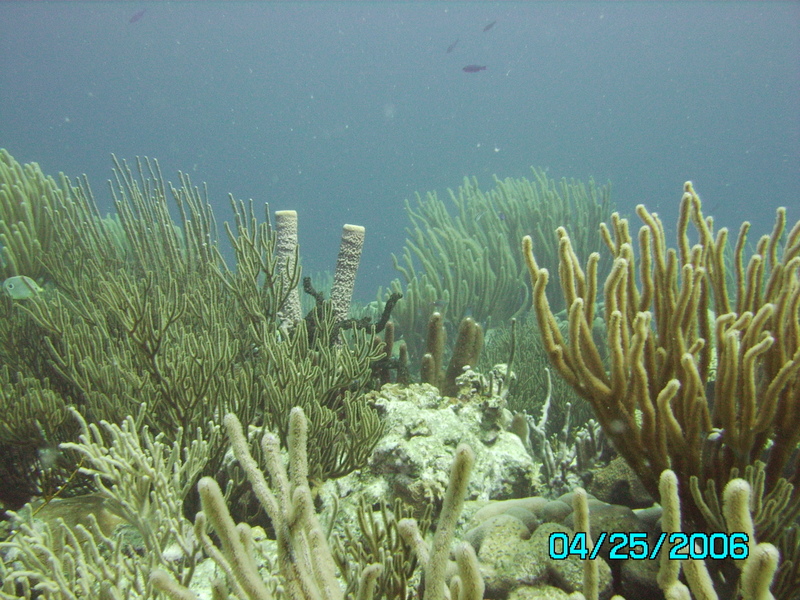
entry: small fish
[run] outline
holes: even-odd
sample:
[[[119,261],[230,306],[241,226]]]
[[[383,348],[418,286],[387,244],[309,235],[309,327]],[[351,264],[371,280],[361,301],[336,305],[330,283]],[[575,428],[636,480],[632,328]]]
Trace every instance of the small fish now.
[[[426,319],[430,318],[431,315],[436,312],[443,314],[448,306],[448,300],[440,299],[421,304],[417,309],[418,318]]]
[[[483,28],[483,32],[487,32],[493,28],[497,21],[495,20],[490,23]]]
[[[146,9],[142,9],[131,16],[129,20],[129,23],[135,23],[139,21],[144,15],[146,11]]]
[[[10,297],[16,300],[27,299],[44,291],[34,280],[26,276],[14,276],[7,279],[3,282],[3,288]]]
[[[459,41],[458,37],[453,43],[449,45],[446,51],[447,54],[451,53],[456,47],[458,45]]]
[[[430,304],[433,308],[435,312],[442,312],[448,305],[448,301],[443,299],[439,299],[431,302]]]
[[[486,66],[478,65],[471,64],[471,65],[464,66],[462,70],[467,73],[476,73],[487,69],[487,67]]]

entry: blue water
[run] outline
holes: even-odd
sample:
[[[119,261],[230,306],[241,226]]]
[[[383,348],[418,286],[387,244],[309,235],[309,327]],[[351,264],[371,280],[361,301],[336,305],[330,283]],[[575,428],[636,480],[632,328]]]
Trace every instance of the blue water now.
[[[168,179],[183,169],[198,183],[207,180],[219,222],[230,217],[227,194],[299,211],[302,254],[307,269],[333,269],[342,223],[364,224],[368,232],[356,294],[372,300],[377,287],[396,277],[389,255],[401,251],[405,234],[404,200],[419,192],[457,187],[465,175],[474,175],[488,188],[492,176],[527,176],[531,165],[549,168],[550,175],[612,181],[616,205],[628,213],[641,201],[673,225],[684,180],[691,179],[717,223],[737,229],[742,220],[752,220],[755,234],[770,230],[776,206],[788,205],[790,222],[800,219],[800,2],[759,2],[524,2],[463,3],[1,2],[0,7],[0,144],[22,162],[37,161],[47,173],[87,174],[103,210],[109,210],[110,153],[129,160],[140,154],[158,158]],[[469,63],[488,67],[476,74],[461,71]]]

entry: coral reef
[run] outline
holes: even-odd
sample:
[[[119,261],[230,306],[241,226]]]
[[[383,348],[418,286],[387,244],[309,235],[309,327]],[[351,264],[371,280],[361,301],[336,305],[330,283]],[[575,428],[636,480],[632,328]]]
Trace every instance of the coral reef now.
[[[259,528],[236,522],[217,482],[205,476],[199,484],[203,510],[196,516],[193,528],[180,509],[181,501],[207,457],[207,442],[199,439],[185,452],[180,439],[169,446],[141,429],[141,419],[128,418],[121,427],[106,423],[99,427],[81,422],[83,434],[72,448],[86,458],[84,468],[96,478],[102,499],[120,516],[116,527],[105,518],[90,516],[87,525],[57,520],[46,526],[32,518],[29,508],[15,516],[17,529],[12,538],[0,544],[0,598],[32,600],[43,589],[53,598],[71,598],[76,590],[88,597],[126,597],[135,600],[155,599],[157,589],[166,597],[186,600],[202,598],[343,598],[344,588],[336,576],[336,567],[358,574],[358,583],[346,587],[355,598],[432,598],[478,600],[483,597],[522,597],[528,592],[556,597],[591,598],[606,597],[612,586],[605,548],[596,561],[581,560],[575,555],[560,561],[548,556],[552,533],[573,539],[578,531],[588,536],[583,550],[590,553],[593,541],[607,531],[648,531],[651,545],[657,540],[656,515],[638,517],[631,510],[596,501],[580,490],[552,500],[540,497],[468,501],[485,487],[473,481],[476,456],[468,446],[450,437],[451,476],[442,478],[440,515],[433,540],[423,538],[431,511],[416,518],[402,518],[402,512],[384,516],[382,521],[405,541],[394,557],[378,550],[370,563],[337,554],[337,543],[330,551],[327,540],[338,535],[337,523],[354,505],[358,519],[367,519],[364,496],[343,491],[344,479],[328,481],[326,487],[339,489],[323,501],[337,497],[327,531],[316,513],[309,480],[308,423],[301,408],[291,410],[288,456],[284,461],[277,436],[268,432],[262,438],[261,448],[270,483],[260,470],[240,422],[231,413],[223,420],[236,457],[262,506],[270,514],[277,540],[268,544]],[[742,574],[741,598],[747,600],[765,597],[776,568],[774,548],[754,542],[751,558],[736,565]],[[725,488],[721,531],[758,531],[751,515],[750,480],[734,480]],[[659,571],[628,573],[628,598],[657,599],[656,589],[683,589],[678,561],[663,560]],[[662,528],[666,532],[681,531],[679,492],[675,475],[666,470],[661,479]],[[699,598],[718,598],[701,560],[684,563],[690,590]],[[404,569],[400,596],[390,596],[381,574],[387,569]],[[443,401],[430,386],[418,386],[417,401]],[[470,410],[463,410],[464,423],[477,421]],[[455,414],[454,405],[444,404],[438,412]],[[380,544],[381,531],[373,530],[373,537]],[[455,546],[456,565],[448,559]],[[483,449],[484,462],[494,450]],[[209,536],[209,525],[219,541]]]
[[[128,598],[135,600],[249,599],[470,600],[532,596],[598,599],[619,592],[631,598],[699,598],[788,599],[797,588],[800,553],[795,452],[800,434],[797,378],[800,296],[800,223],[784,237],[785,212],[744,269],[744,229],[733,255],[733,297],[725,273],[725,232],[715,233],[690,186],[683,199],[677,251],[667,251],[661,222],[641,208],[639,286],[627,222],[615,214],[612,226],[597,233],[586,223],[608,204],[607,189],[564,181],[559,185],[536,171],[536,183],[505,180],[485,195],[469,180],[454,199],[461,215],[453,231],[473,240],[459,259],[476,259],[476,275],[441,266],[441,277],[473,282],[486,302],[479,307],[459,283],[409,301],[410,308],[446,300],[430,321],[424,377],[436,385],[390,383],[370,392],[372,381],[407,380],[407,353],[388,317],[400,294],[387,301],[380,318],[351,319],[348,305],[364,232],[346,225],[332,302],[312,288],[315,304],[304,319],[296,298],[300,273],[295,214],[280,211],[276,229],[249,204],[233,201],[234,223],[225,225],[236,264],[223,260],[206,192],[181,175],[176,186],[166,184],[155,161],[117,162],[111,189],[117,213],[101,218],[87,182],[47,179],[35,165],[23,166],[0,154],[0,240],[7,293],[0,295],[0,455],[6,521],[0,544],[0,599]],[[501,315],[500,294],[514,315],[527,288],[518,280],[523,263],[504,243],[518,235],[524,209],[543,217],[553,217],[588,199],[575,231],[560,230],[556,245],[525,241],[543,347],[566,382],[593,406],[599,420],[571,436],[569,409],[555,438],[549,389],[537,419],[508,411],[517,365],[528,356],[513,340],[485,376],[475,370],[483,340],[482,320]],[[603,531],[647,532],[649,541],[659,540],[658,518],[664,531],[747,532],[749,559],[650,563],[649,572],[611,561],[600,541]],[[565,489],[602,454],[606,435],[661,504],[635,511],[577,490],[554,498],[553,481]],[[421,236],[409,251],[432,278],[443,250],[460,244],[436,224],[447,212],[432,198],[411,217]],[[553,315],[545,288],[548,270],[533,258],[531,247],[559,259],[567,327]],[[552,559],[547,553],[552,534],[598,544],[598,560]],[[581,236],[589,253],[599,239],[613,252],[603,305],[595,301],[603,261],[592,252],[585,272],[573,247]],[[594,487],[608,499],[624,475],[609,466]],[[450,367],[444,367],[445,332],[460,323]],[[484,250],[506,255],[496,270]],[[699,243],[690,249],[688,228],[693,223]],[[31,293],[11,293],[22,282]]]

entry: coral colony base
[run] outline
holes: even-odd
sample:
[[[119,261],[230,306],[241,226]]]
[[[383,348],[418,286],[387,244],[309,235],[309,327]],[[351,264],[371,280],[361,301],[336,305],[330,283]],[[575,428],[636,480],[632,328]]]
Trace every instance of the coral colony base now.
[[[681,201],[677,250],[668,247],[659,217],[638,206],[642,226],[634,242],[627,219],[614,212],[609,225],[599,223],[609,206],[608,189],[551,179],[535,170],[536,181],[499,179],[488,193],[469,180],[451,199],[463,218],[453,221],[434,196],[409,211],[414,228],[395,293],[351,319],[350,298],[365,231],[346,224],[330,299],[305,280],[312,308],[302,315],[297,213],[278,210],[273,224],[257,217],[252,205],[232,200],[236,221],[225,226],[236,264],[223,260],[207,195],[181,174],[178,187],[164,182],[156,161],[114,162],[114,216],[100,217],[87,181],[54,180],[0,150],[0,465],[3,524],[0,540],[0,599],[326,599],[449,600],[571,598],[791,600],[800,584],[800,497],[796,459],[800,428],[800,224],[787,228],[785,209],[779,209],[774,230],[749,249],[745,222],[732,249],[725,229],[715,231],[690,183]],[[516,316],[522,325],[486,332],[493,306],[468,299],[490,285],[533,298],[531,319],[525,305],[503,304],[503,320]],[[547,205],[567,207],[598,234],[565,230],[560,216],[543,231],[525,223],[529,213],[553,220]],[[445,257],[486,238],[481,260],[451,261]],[[507,361],[475,370],[483,347]],[[561,294],[546,288],[557,270]],[[512,248],[525,232],[522,255]],[[594,420],[570,420],[591,410]],[[471,304],[487,315],[466,315]]]

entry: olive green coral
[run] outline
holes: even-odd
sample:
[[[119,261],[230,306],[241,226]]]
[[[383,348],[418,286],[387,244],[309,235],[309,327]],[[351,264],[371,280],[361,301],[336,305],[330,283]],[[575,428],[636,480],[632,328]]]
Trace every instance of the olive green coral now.
[[[547,353],[539,335],[539,327],[533,314],[517,320],[516,335],[512,337],[511,327],[503,326],[493,329],[487,337],[478,367],[483,372],[488,372],[494,365],[508,361],[513,346],[516,351],[513,370],[517,377],[508,394],[508,408],[514,412],[524,412],[530,415],[538,415],[548,393],[549,386],[552,385],[552,403],[548,420],[548,425],[550,432],[562,431],[569,411],[575,429],[590,420],[592,414],[590,405],[579,396],[557,372],[548,377],[547,372],[549,364]]]
[[[417,195],[416,206],[406,203],[411,224],[402,257],[393,259],[403,278],[392,283],[391,291],[403,291],[405,297],[394,314],[399,333],[408,343],[412,361],[416,362],[420,359],[427,322],[433,312],[440,312],[447,327],[453,331],[467,316],[486,326],[506,323],[527,310],[529,291],[524,278],[525,266],[518,253],[517,242],[525,233],[534,232],[537,254],[543,257],[548,266],[558,264],[558,247],[546,233],[563,223],[568,223],[579,255],[585,256],[602,248],[602,240],[597,232],[599,224],[611,207],[609,186],[563,179],[558,182],[549,178],[544,171],[533,169],[533,179],[495,179],[493,188],[488,191],[481,190],[476,179],[465,179],[461,188],[447,191],[456,215],[449,214],[447,205],[432,191],[424,197]]]
[[[333,554],[340,572],[346,584],[345,596],[348,597],[357,590],[361,575],[370,565],[379,564],[384,568],[378,578],[375,594],[376,600],[406,600],[415,594],[414,584],[418,563],[412,548],[400,535],[397,525],[401,520],[412,516],[414,508],[397,497],[391,506],[382,500],[379,511],[373,511],[361,496],[357,515],[359,531],[346,529],[342,539],[333,535]],[[431,515],[434,505],[429,503],[419,521],[420,534],[425,538],[431,525]]]
[[[51,177],[46,177],[37,164],[20,165],[5,149],[0,149],[0,278],[4,279],[17,275],[23,275],[38,279],[46,274],[46,267],[40,260],[43,253],[48,253],[54,238],[52,220],[48,215],[59,203],[69,185],[63,175],[59,184]]]
[[[23,301],[0,297],[0,361],[23,379],[33,379],[62,400],[96,419],[119,422],[147,402],[146,425],[171,439],[178,426],[187,432],[207,431],[218,415],[233,411],[246,421],[287,432],[289,406],[304,406],[311,421],[312,433],[326,442],[314,447],[314,479],[320,480],[341,475],[361,465],[380,435],[381,425],[374,411],[364,404],[363,394],[371,379],[370,365],[383,355],[368,330],[346,333],[341,344],[331,348],[332,321],[322,321],[313,340],[301,323],[293,331],[281,330],[279,312],[300,279],[299,263],[277,256],[277,237],[268,217],[257,216],[252,203],[232,202],[236,222],[225,228],[234,251],[235,265],[229,265],[222,257],[206,188],[194,187],[187,176],[181,175],[177,186],[165,183],[156,160],[138,160],[133,168],[117,159],[111,188],[117,214],[102,219],[87,182],[63,186],[47,200],[53,205],[40,212],[52,237],[47,249],[42,249],[37,261],[48,272],[45,291]],[[212,439],[207,472],[221,474],[224,445]],[[12,172],[40,183],[39,168],[16,166]]]

